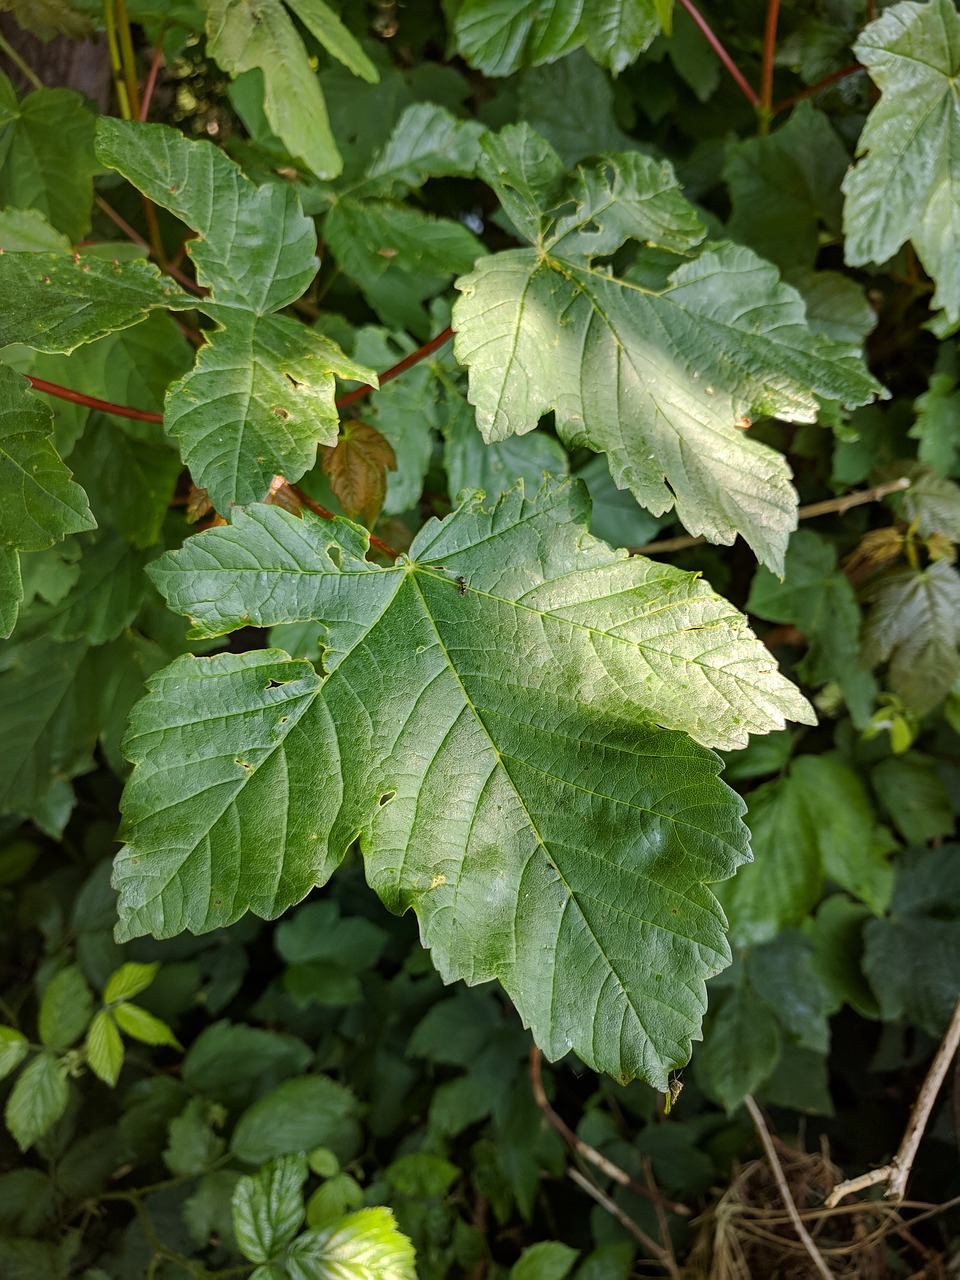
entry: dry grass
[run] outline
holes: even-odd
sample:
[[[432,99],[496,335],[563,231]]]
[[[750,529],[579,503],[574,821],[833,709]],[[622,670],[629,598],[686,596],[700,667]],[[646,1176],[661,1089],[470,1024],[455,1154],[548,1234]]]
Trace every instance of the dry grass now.
[[[843,1174],[823,1153],[804,1153],[775,1140],[781,1164],[801,1218],[836,1280],[935,1280],[955,1280],[957,1272],[944,1256],[922,1244],[910,1230],[912,1224],[939,1211],[938,1207],[907,1202],[896,1208],[880,1199],[862,1200],[827,1210],[822,1203]],[[816,1274],[809,1255],[797,1237],[766,1160],[757,1160],[739,1169],[729,1187],[693,1225],[694,1245],[683,1273],[688,1280],[808,1280]]]

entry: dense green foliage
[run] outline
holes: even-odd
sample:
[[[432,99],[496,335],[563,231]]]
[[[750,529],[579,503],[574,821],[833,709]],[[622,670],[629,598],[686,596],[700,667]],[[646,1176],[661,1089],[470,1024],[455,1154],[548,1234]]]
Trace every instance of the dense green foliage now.
[[[17,21],[43,37],[104,27],[115,75],[113,111],[100,114],[72,88],[42,86],[14,48],[0,91],[0,901],[4,927],[0,1049],[7,1135],[0,1142],[0,1274],[27,1277],[405,1277],[628,1278],[655,1237],[660,1274],[698,1240],[682,1216],[752,1152],[744,1100],[806,1116],[851,1174],[888,1159],[960,989],[960,852],[952,840],[960,793],[960,272],[958,268],[960,21],[953,0],[716,5],[710,47],[698,5],[657,0],[430,0],[330,7],[320,0],[107,1],[104,10],[16,0]],[[569,1157],[540,1090],[539,1053],[580,1137],[628,1172],[623,1186],[596,1177],[596,1205],[558,1181]],[[917,1195],[956,1195],[944,1114],[922,1148]],[[664,1189],[670,1211],[633,1196],[629,1180]],[[883,1124],[861,1122],[880,1095],[895,1100]]]

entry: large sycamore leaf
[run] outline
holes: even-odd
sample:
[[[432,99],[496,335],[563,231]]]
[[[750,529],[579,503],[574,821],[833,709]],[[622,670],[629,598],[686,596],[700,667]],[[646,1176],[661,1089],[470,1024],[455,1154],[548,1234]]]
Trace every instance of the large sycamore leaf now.
[[[0,365],[0,550],[4,563],[0,578],[0,635],[7,636],[13,630],[22,591],[19,568],[19,552],[43,550],[68,534],[94,528],[96,523],[91,513],[84,490],[74,480],[52,445],[53,415],[49,408],[30,392],[26,380],[6,366]]]
[[[960,139],[960,105],[955,87],[960,69],[960,20],[953,0],[936,0],[923,4],[910,1],[892,6],[863,31],[853,50],[882,92],[879,102],[872,109],[858,143],[859,161],[844,181],[846,258],[851,265],[885,262],[910,238],[922,263],[937,284],[934,305],[943,308],[951,324],[960,319],[960,260],[955,249],[960,235],[960,172],[956,160]]]
[[[276,650],[179,661],[158,676],[133,715],[125,749],[136,765],[124,802],[126,848],[116,865],[122,936],[217,928],[250,909],[272,917],[329,877],[353,839],[360,836],[370,883],[393,911],[416,910],[424,939],[445,979],[500,980],[549,1055],[575,1050],[587,1061],[622,1078],[641,1076],[663,1088],[670,1068],[686,1060],[704,1008],[704,979],[727,963],[722,919],[706,884],[730,875],[746,855],[738,799],[719,782],[717,757],[672,728],[688,728],[704,742],[729,742],[810,712],[733,610],[692,575],[613,552],[586,533],[588,503],[581,484],[549,483],[533,501],[516,488],[487,509],[475,494],[443,522],[430,521],[398,563],[384,569],[367,562],[368,534],[348,521],[300,520],[276,507],[258,506],[161,558],[150,572],[173,608],[190,615],[203,635],[312,618],[325,625],[324,675]]]
[[[470,368],[469,397],[477,409],[477,424],[488,442],[532,430],[545,412],[555,410],[558,432],[570,448],[585,446],[607,453],[613,480],[656,516],[674,508],[689,530],[728,545],[739,532],[775,572],[781,572],[788,535],[796,523],[796,498],[784,457],[739,430],[759,413],[801,422],[816,420],[819,395],[857,406],[880,391],[852,345],[808,331],[801,295],[780,281],[777,270],[744,247],[718,244],[679,266],[659,289],[616,276],[593,260],[610,255],[629,237],[688,255],[704,237],[668,166],[636,153],[602,159],[593,168],[579,167],[568,181],[553,149],[525,126],[509,128],[486,143],[481,170],[519,232],[533,247],[494,254],[456,284],[462,295],[453,310],[457,358]]]
[[[376,384],[375,374],[345,356],[336,344],[305,326],[273,313],[295,301],[317,272],[316,233],[293,188],[273,182],[257,188],[222,152],[206,142],[192,142],[173,129],[102,118],[98,128],[98,155],[154,201],[184,220],[200,234],[187,243],[201,282],[211,290],[210,297],[193,301],[222,326],[199,352],[194,368],[169,389],[165,425],[180,440],[182,455],[197,485],[207,490],[217,510],[264,498],[275,472],[295,481],[315,464],[317,446],[336,442],[339,421],[334,402],[336,376]]]

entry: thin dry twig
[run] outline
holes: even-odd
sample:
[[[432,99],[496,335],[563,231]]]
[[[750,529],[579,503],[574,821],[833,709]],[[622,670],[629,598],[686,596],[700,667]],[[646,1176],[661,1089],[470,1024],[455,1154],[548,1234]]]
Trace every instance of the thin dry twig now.
[[[641,1159],[645,1182],[652,1196],[657,1219],[660,1240],[673,1265],[676,1266],[676,1258],[666,1216],[653,1172],[652,1162],[649,1156],[643,1155]]]
[[[536,1045],[532,1043],[530,1057],[530,1073],[532,1092],[539,1108],[551,1125],[574,1151],[618,1184],[628,1187],[642,1197],[653,1201],[660,1211],[667,1209],[680,1216],[689,1217],[692,1211],[685,1205],[668,1199],[631,1178],[629,1174],[579,1137],[554,1110],[544,1090],[542,1080],[542,1053]]]
[[[887,1182],[886,1197],[902,1202],[917,1151],[941,1086],[952,1061],[960,1047],[960,1000],[958,1002],[947,1030],[918,1093],[901,1143],[894,1157],[887,1165],[836,1185],[825,1202],[827,1208],[833,1208],[846,1196],[882,1182]]]
[[[752,1096],[746,1095],[744,1102],[759,1136],[785,1206],[795,1231],[810,1257],[818,1274],[826,1280],[833,1280],[833,1276],[814,1241],[804,1224],[791,1194],[776,1150],[760,1110]]]
[[[662,1265],[672,1280],[683,1280],[675,1262],[665,1250],[655,1241],[607,1195],[577,1169],[571,1168],[567,1170],[569,1177],[634,1236],[655,1260]]]
[[[875,502],[893,493],[907,489],[912,481],[907,477],[901,477],[895,480],[878,485],[866,490],[856,491],[840,497],[799,507],[797,514],[800,521],[828,514],[843,514],[851,508]],[[628,548],[631,555],[646,555],[671,552],[702,544],[708,540],[703,536],[684,535]]]

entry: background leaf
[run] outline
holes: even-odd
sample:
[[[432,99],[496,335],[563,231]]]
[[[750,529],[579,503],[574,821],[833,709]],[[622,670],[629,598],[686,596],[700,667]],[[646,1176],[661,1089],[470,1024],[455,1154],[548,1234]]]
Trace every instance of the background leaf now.
[[[80,94],[70,89],[40,89],[18,101],[8,78],[0,72],[0,181],[3,191],[3,203],[22,209],[34,208],[47,217],[51,225],[75,242],[81,240],[90,227],[90,211],[93,200],[93,176],[97,169],[93,148],[95,117]]]
[[[346,1280],[415,1280],[415,1253],[410,1241],[399,1232],[392,1211],[384,1207],[362,1209],[342,1219],[323,1230],[304,1232],[287,1251],[286,1266],[292,1280],[333,1280],[342,1276]]]
[[[304,1220],[303,1188],[308,1174],[306,1158],[301,1153],[274,1158],[254,1175],[241,1177],[233,1193],[233,1214],[236,1237],[245,1256],[256,1262],[267,1262],[292,1242]]]
[[[52,1054],[44,1052],[37,1055],[25,1066],[16,1079],[5,1104],[4,1115],[7,1126],[21,1151],[25,1151],[47,1132],[63,1114],[68,1102],[68,1089],[64,1074],[57,1060]]]
[[[951,0],[933,0],[924,6],[908,0],[889,8],[863,31],[853,50],[882,92],[871,112],[856,148],[860,159],[844,181],[846,258],[851,265],[886,262],[907,239],[912,240],[920,260],[938,285],[933,305],[942,307],[951,321],[960,320],[960,273],[950,246],[960,233],[958,179],[951,159],[960,127],[960,112],[952,86],[960,67],[960,19]]]

